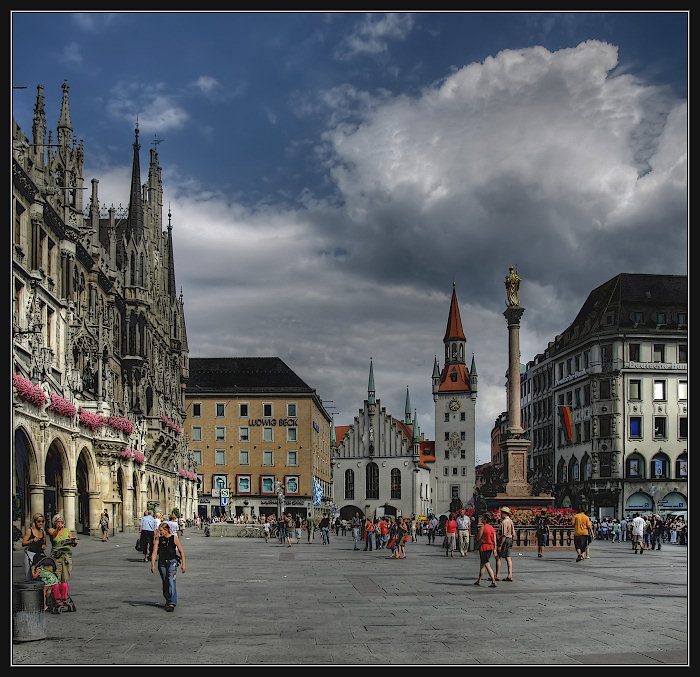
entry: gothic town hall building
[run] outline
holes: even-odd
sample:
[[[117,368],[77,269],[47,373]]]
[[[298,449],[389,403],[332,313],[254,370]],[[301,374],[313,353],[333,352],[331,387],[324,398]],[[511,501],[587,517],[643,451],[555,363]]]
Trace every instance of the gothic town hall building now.
[[[12,357],[13,361],[12,440],[14,525],[24,531],[34,513],[65,515],[67,527],[80,534],[99,533],[99,515],[107,509],[113,530],[135,531],[145,508],[149,507],[191,515],[196,509],[196,468],[182,431],[185,408],[184,390],[188,379],[188,354],[182,297],[176,294],[171,214],[163,225],[161,169],[155,147],[150,150],[147,181],[141,184],[138,128],[133,145],[132,171],[128,210],[100,209],[97,178],[84,186],[84,142],[76,142],[70,118],[69,87],[64,81],[57,130],[47,130],[43,86],[38,86],[30,139],[13,120]]]

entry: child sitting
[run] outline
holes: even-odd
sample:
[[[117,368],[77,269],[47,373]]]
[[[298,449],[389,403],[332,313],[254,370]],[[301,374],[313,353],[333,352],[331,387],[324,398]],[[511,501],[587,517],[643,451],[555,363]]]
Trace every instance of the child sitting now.
[[[50,560],[44,559],[36,565],[31,567],[31,571],[33,579],[41,579],[44,584],[44,611],[47,611],[47,601],[49,590],[51,590],[55,601],[58,606],[65,606],[68,593],[68,583],[60,583],[50,563]]]

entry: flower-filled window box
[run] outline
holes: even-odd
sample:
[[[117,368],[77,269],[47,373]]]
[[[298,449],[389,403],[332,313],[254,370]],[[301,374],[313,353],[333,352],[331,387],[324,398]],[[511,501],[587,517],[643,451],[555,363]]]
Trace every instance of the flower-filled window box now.
[[[124,432],[126,435],[130,435],[133,431],[134,425],[129,419],[121,417],[111,416],[107,419],[107,424],[114,429],[120,431]]]
[[[16,389],[17,397],[22,400],[40,407],[45,404],[47,399],[46,394],[40,386],[36,386],[29,380],[17,374],[13,374],[13,384]]]
[[[51,402],[47,408],[47,410],[51,411],[61,416],[69,418],[75,417],[77,410],[75,406],[69,401],[55,393],[50,393]]]
[[[80,424],[88,428],[94,432],[105,426],[107,423],[107,417],[81,409],[79,417]]]
[[[133,450],[133,460],[141,465],[145,464],[145,455],[144,453],[137,450]]]

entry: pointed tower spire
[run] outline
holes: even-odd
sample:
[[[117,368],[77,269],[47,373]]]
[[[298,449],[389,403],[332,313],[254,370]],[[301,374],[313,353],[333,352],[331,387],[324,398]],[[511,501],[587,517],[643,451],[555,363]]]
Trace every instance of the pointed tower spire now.
[[[475,364],[475,357],[473,352],[472,355],[472,360],[470,369],[469,373],[470,387],[472,399],[475,400],[477,395],[478,383],[478,377]]]
[[[138,243],[143,235],[144,219],[143,206],[141,196],[141,188],[140,169],[139,154],[140,146],[138,142],[139,129],[137,124],[135,131],[135,140],[133,146],[133,157],[130,198],[127,230],[129,235],[133,237]]]
[[[168,216],[167,238],[168,258],[168,292],[171,299],[175,301],[176,295],[175,270],[174,263],[174,252],[172,234],[171,212],[169,207]]]
[[[466,337],[463,330],[460,315],[456,292],[456,285],[454,281],[451,301],[444,341],[454,339],[466,341]]]
[[[436,403],[438,395],[440,380],[440,373],[438,361],[435,354],[434,365],[432,375],[432,386],[433,398]]]
[[[409,425],[412,423],[411,412],[411,406],[408,385],[406,388],[405,417],[405,423]]]
[[[453,281],[453,288],[446,330],[444,338],[445,352],[445,366],[458,364],[465,365],[465,360],[466,338],[462,326],[458,303],[456,293],[455,284]]]
[[[373,369],[373,365],[372,358],[370,358],[370,368],[368,386],[368,404],[372,405],[376,404],[375,393],[376,395],[375,387]]]
[[[413,442],[414,444],[418,444],[420,440],[420,435],[419,428],[417,422],[417,413],[416,415],[414,411],[413,424]]]
[[[63,91],[61,109],[57,130],[58,134],[58,142],[59,146],[63,145],[69,147],[73,131],[70,118],[69,95],[68,96],[69,84],[64,80],[62,87]]]
[[[336,437],[334,420],[334,416],[332,414],[331,423],[331,434],[330,443],[331,447],[336,447],[337,445],[337,441]]]
[[[34,109],[34,113],[32,129],[33,142],[35,146],[35,154],[37,169],[42,170],[45,165],[45,149],[44,145],[46,142],[46,120],[44,102],[43,86],[38,84],[36,101]]]

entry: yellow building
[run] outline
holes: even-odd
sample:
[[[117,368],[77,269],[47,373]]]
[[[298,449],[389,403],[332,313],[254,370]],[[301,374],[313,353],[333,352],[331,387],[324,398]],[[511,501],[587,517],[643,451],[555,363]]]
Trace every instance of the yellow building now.
[[[319,396],[280,359],[275,357],[251,358],[189,358],[189,381],[186,393],[186,412],[185,431],[197,465],[199,515],[207,517],[223,514],[241,516],[277,515],[281,509],[288,513],[315,517],[330,511],[330,482],[331,416],[325,409]],[[313,505],[314,479],[322,489],[321,505]]]

